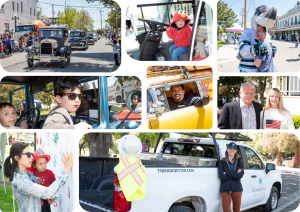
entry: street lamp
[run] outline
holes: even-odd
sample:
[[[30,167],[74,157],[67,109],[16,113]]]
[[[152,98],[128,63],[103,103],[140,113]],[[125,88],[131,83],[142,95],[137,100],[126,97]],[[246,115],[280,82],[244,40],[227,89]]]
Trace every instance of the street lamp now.
[[[16,20],[19,20],[19,17],[17,17],[17,13],[14,13],[14,17],[12,17],[12,21],[15,20],[15,34],[17,30],[17,28]]]

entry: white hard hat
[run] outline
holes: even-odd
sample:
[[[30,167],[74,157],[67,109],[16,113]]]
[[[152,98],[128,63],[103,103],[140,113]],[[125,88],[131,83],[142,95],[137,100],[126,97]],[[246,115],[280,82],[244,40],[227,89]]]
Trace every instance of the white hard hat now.
[[[142,149],[142,144],[139,138],[133,135],[125,135],[119,140],[118,145],[118,150],[121,155],[125,157],[135,157],[139,155],[141,153]]]

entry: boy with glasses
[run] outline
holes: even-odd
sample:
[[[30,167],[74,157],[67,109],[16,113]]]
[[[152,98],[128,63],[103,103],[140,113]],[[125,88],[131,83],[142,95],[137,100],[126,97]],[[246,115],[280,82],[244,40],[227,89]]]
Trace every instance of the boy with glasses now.
[[[64,77],[59,79],[55,85],[54,92],[56,101],[59,106],[55,107],[50,113],[44,123],[43,129],[92,129],[91,125],[83,122],[75,125],[73,124],[73,120],[70,113],[77,111],[80,105],[83,98],[83,89],[79,81],[74,78],[70,77]]]

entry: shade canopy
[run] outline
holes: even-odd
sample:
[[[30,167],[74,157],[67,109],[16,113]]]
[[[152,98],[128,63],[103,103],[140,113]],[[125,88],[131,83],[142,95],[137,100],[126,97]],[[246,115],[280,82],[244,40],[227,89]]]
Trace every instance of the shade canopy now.
[[[239,26],[234,26],[236,27],[228,28],[227,27],[226,32],[236,32],[241,33],[245,30],[243,28]]]

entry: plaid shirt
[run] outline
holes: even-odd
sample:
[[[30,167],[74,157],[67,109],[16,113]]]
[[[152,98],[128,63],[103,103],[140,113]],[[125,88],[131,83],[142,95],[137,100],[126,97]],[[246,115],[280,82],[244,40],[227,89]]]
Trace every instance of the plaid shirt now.
[[[256,116],[255,109],[253,104],[252,102],[249,108],[248,108],[240,98],[240,104],[242,119],[242,125],[243,129],[256,129]]]

